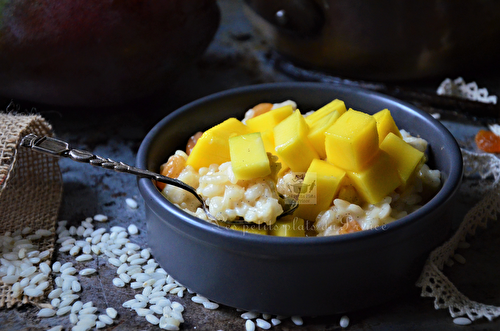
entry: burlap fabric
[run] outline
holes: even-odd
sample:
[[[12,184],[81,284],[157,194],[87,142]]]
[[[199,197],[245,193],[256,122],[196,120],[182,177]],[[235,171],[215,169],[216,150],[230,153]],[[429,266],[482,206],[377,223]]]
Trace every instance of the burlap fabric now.
[[[0,112],[0,235],[22,229],[28,226],[34,230],[41,229],[48,229],[54,232],[62,195],[62,178],[56,158],[44,155],[19,146],[22,137],[30,133],[52,136],[52,128],[40,115],[28,115]],[[38,303],[25,296],[18,299],[11,297],[11,285],[4,284],[0,279],[0,308],[29,302]],[[39,241],[40,251],[49,249],[52,255],[56,236],[51,237],[45,237]]]

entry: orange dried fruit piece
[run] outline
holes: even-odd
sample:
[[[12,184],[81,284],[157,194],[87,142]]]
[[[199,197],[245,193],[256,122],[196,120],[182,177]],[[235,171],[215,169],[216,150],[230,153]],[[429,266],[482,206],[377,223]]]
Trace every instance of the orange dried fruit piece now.
[[[160,168],[160,174],[172,178],[177,178],[184,168],[186,163],[185,159],[179,155],[175,154],[170,156],[167,162],[163,164]],[[156,186],[162,191],[167,184],[160,182],[156,182]]]
[[[490,131],[483,130],[479,130],[475,137],[475,142],[479,149],[489,153],[500,153],[500,136],[499,136],[494,133]]]
[[[362,229],[359,223],[355,220],[351,220],[343,225],[339,230],[339,234],[344,234],[357,232],[362,231]]]

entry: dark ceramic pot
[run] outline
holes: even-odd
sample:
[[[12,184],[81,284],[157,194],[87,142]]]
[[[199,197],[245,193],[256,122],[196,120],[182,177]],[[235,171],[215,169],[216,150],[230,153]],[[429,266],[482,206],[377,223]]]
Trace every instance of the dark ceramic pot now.
[[[385,81],[453,77],[463,75],[465,70],[485,68],[497,61],[500,50],[500,46],[491,40],[497,40],[500,35],[500,2],[494,0],[474,1],[446,1],[432,0],[410,1],[386,0],[373,1],[367,0],[355,1],[343,0],[245,0],[245,4],[252,10],[247,10],[248,16],[256,29],[262,30],[262,34],[269,37],[269,41],[274,49],[301,67],[320,70],[333,74],[352,78]]]
[[[163,268],[177,280],[188,288],[219,303],[242,309],[282,315],[319,315],[347,312],[375,305],[396,297],[413,288],[429,252],[448,237],[451,223],[448,211],[462,178],[462,159],[460,149],[450,132],[440,123],[429,115],[401,101],[370,91],[345,87],[311,83],[280,83],[244,87],[215,94],[191,103],[177,110],[158,123],[145,138],[139,149],[137,160],[137,167],[158,171],[160,165],[177,149],[183,149],[188,138],[197,131],[204,130],[232,116],[242,118],[245,111],[259,102],[279,102],[289,99],[295,100],[302,111],[318,108],[335,98],[343,99],[347,106],[370,114],[388,107],[399,127],[430,142],[428,151],[430,166],[442,172],[443,186],[436,196],[419,210],[382,228],[331,237],[287,238],[247,234],[216,226],[191,216],[176,207],[165,199],[149,179],[140,179],[138,185],[146,205],[149,244],[155,257]]]

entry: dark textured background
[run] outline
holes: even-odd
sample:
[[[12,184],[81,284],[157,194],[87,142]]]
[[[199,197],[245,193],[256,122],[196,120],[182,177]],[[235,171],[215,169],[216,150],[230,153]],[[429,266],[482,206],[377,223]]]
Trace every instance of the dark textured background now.
[[[52,125],[57,136],[68,141],[75,147],[91,151],[96,154],[133,165],[137,151],[142,139],[152,126],[173,110],[197,98],[219,91],[235,87],[258,83],[295,80],[275,67],[269,45],[264,37],[252,28],[243,11],[241,1],[223,0],[219,2],[222,13],[222,22],[214,41],[201,59],[193,67],[189,68],[173,88],[146,99],[120,106],[103,109],[63,109],[20,102],[21,109],[36,108]],[[143,202],[138,191],[135,177],[61,159],[60,164],[64,181],[64,197],[59,218],[68,220],[72,224],[78,224],[86,217],[102,212],[111,219],[105,226],[136,224],[141,232],[130,239],[147,248],[146,227]],[[473,300],[500,306],[500,259],[500,227],[491,220],[488,230],[479,230],[477,236],[470,240],[472,247],[459,252],[469,261],[464,265],[457,264],[444,270],[459,289]],[[446,310],[434,310],[432,298],[420,298],[420,289],[415,287],[399,299],[380,306],[348,314],[351,320],[349,330],[456,330],[461,327],[455,325]],[[102,257],[86,264],[98,266],[98,276],[83,278],[81,300],[85,303],[91,299],[97,307],[113,306],[119,311],[119,317],[114,325],[105,330],[159,330],[134,313],[122,307],[121,303],[133,297],[136,291],[128,287],[116,289],[111,282],[117,271],[107,265]],[[235,309],[221,306],[218,310],[210,311],[190,301],[190,294],[182,298],[173,297],[185,306],[183,330],[244,330],[244,321]],[[69,317],[36,319],[37,308],[27,306],[14,309],[0,311],[0,330],[44,330],[59,323],[69,327]],[[474,148],[473,137],[482,124],[458,113],[443,111],[445,123],[463,147]],[[272,330],[339,330],[339,316],[304,317],[304,326],[298,328],[288,319]],[[467,81],[476,80],[480,87],[487,86],[492,94],[500,94],[495,73],[487,72],[463,78]],[[474,199],[462,194],[455,210],[455,224],[459,223],[468,208],[473,205]],[[479,320],[467,328],[477,330],[500,330],[500,321]],[[422,91],[434,92],[444,78],[413,84],[409,88],[419,87]],[[133,211],[124,204],[128,196],[139,202],[139,208]],[[440,107],[424,107],[425,111],[440,112]],[[67,254],[55,254],[61,262],[67,259]],[[307,291],[307,283],[303,290]]]

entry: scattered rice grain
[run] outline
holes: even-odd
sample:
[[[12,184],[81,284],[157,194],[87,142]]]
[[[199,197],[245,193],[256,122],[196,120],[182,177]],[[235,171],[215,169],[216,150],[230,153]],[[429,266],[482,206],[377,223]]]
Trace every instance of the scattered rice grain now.
[[[97,307],[91,307],[93,306],[87,307],[82,306],[82,308],[79,312],[79,315],[89,315],[93,314],[97,311]]]
[[[159,322],[159,318],[152,314],[147,314],[145,317],[148,322],[154,325],[158,325],[160,321]]]
[[[109,218],[105,215],[101,214],[96,214],[93,218],[94,221],[101,222],[106,222],[108,219]]]
[[[130,224],[127,229],[127,230],[130,235],[134,235],[138,234],[139,231],[136,225],[132,224]]]
[[[98,316],[98,319],[102,322],[109,325],[113,324],[113,320],[110,316],[102,314]]]
[[[292,316],[291,319],[294,324],[299,326],[302,325],[303,325],[303,321],[301,317],[299,316]]]
[[[111,319],[115,319],[117,317],[117,313],[116,309],[112,308],[113,307],[109,307],[106,309],[106,313]]]
[[[264,329],[270,329],[272,325],[270,323],[263,319],[259,318],[257,318],[255,322],[256,322],[257,327]]]
[[[79,256],[74,259],[79,262],[83,262],[88,261],[93,259],[92,255],[87,254],[83,254]]]
[[[220,306],[216,303],[212,302],[203,302],[203,304],[204,308],[212,310],[216,309]]]
[[[57,312],[53,309],[49,308],[43,308],[37,313],[37,317],[51,317],[55,315],[56,313]]]
[[[125,201],[128,207],[133,208],[131,209],[136,209],[138,208],[138,204],[134,199],[130,198],[126,198]]]
[[[96,321],[96,323],[95,327],[98,329],[104,328],[106,327],[106,323],[105,323],[101,321]]]
[[[86,268],[81,270],[80,270],[79,274],[83,276],[87,276],[95,273],[96,271],[96,269],[92,268]]]
[[[112,281],[113,285],[117,287],[123,287],[125,286],[125,282],[120,278],[114,278]]]
[[[454,324],[461,325],[468,325],[472,323],[472,321],[468,318],[463,317],[459,317],[454,319],[453,320]]]
[[[46,331],[61,331],[63,330],[63,326],[62,325],[59,325],[52,327]]]
[[[248,319],[245,323],[245,330],[248,331],[255,331],[255,324],[252,320]]]
[[[70,312],[71,310],[71,306],[65,306],[63,307],[58,309],[56,313],[57,316],[62,316]]]
[[[343,328],[347,328],[350,322],[349,318],[347,317],[349,316],[342,316],[340,320],[340,326]]]

